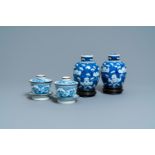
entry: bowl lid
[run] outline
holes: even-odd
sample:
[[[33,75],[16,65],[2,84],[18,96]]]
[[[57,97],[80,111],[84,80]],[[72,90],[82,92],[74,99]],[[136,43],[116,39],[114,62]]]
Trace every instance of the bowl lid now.
[[[72,85],[77,85],[79,83],[77,82],[72,80],[70,76],[66,76],[62,77],[62,79],[58,81],[55,82],[55,85],[65,85],[63,86],[67,85],[65,86]]]
[[[45,75],[41,74],[37,75],[33,78],[31,80],[30,78],[30,82],[35,83],[48,83],[52,82],[52,80],[47,78]]]

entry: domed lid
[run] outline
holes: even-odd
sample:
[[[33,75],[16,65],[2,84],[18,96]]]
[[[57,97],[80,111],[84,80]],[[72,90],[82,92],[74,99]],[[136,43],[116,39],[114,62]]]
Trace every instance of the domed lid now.
[[[93,55],[81,55],[81,61],[92,61],[93,59]]]
[[[55,82],[55,85],[67,85],[65,86],[72,85],[77,85],[79,83],[70,79],[72,78],[69,76],[65,76],[63,77],[62,78],[62,79],[58,81]]]
[[[115,60],[113,61],[120,60],[120,55],[118,54],[113,54],[108,56],[108,60],[112,61]]]
[[[29,80],[31,81],[29,82],[34,83],[48,83],[52,82],[52,80],[47,78],[45,75],[41,74],[37,75],[33,78]]]

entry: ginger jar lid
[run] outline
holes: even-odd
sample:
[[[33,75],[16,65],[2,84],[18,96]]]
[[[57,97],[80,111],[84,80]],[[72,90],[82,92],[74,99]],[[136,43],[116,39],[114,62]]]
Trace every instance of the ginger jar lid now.
[[[81,55],[81,61],[93,61],[93,57],[95,56],[91,55]]]
[[[34,83],[51,83],[52,81],[52,80],[47,78],[45,75],[41,74],[37,75],[33,78],[29,80],[31,81],[29,82]]]
[[[118,54],[111,54],[113,55],[108,55],[108,59],[109,61],[113,61],[120,60],[120,55]]]
[[[62,78],[62,79],[58,81],[55,82],[55,85],[67,86],[72,85],[76,85],[79,83],[77,82],[72,80],[70,76],[65,76],[63,77]]]

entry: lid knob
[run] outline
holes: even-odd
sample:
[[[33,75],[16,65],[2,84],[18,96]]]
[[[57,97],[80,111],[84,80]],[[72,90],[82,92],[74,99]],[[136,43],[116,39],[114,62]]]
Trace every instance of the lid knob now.
[[[71,80],[71,77],[69,76],[63,76],[62,79],[65,80]]]
[[[43,77],[47,77],[43,74],[38,74],[40,75],[36,75],[36,77],[42,78]]]

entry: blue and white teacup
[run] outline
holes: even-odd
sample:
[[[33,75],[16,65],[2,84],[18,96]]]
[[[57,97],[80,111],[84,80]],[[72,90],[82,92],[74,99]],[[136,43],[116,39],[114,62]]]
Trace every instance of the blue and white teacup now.
[[[38,75],[36,76],[30,80],[31,86],[32,87],[31,90],[32,98],[36,100],[42,100],[49,99],[48,95],[52,94],[51,93],[51,88],[52,80],[47,78],[45,75]]]
[[[68,76],[63,77],[61,80],[55,82],[56,91],[56,95],[57,101],[58,103],[69,104],[75,103],[77,98],[77,88],[78,82],[71,80],[72,79]]]

